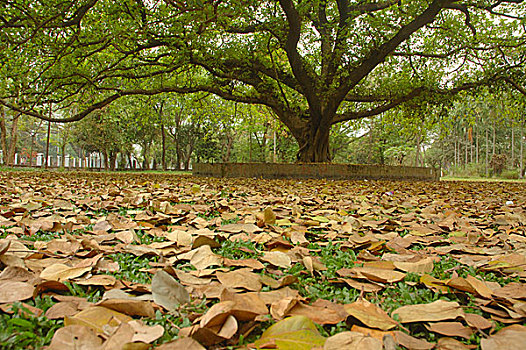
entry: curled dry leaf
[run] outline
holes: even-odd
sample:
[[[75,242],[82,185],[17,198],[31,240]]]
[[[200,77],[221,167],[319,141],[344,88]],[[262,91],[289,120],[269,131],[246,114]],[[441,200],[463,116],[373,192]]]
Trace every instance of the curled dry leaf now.
[[[267,262],[275,266],[287,269],[291,267],[292,262],[290,257],[286,254],[282,252],[278,251],[272,251],[270,252],[265,252],[263,256],[263,257],[260,258],[262,261]]]
[[[83,267],[72,267],[62,264],[58,263],[45,268],[40,274],[40,278],[51,281],[65,281],[76,278],[91,270],[92,268],[91,266]]]
[[[387,330],[391,329],[395,327],[397,323],[383,310],[377,306],[371,303],[364,299],[360,299],[355,302],[350,304],[344,305],[345,310],[352,316],[360,321],[367,326],[383,330]]]
[[[132,320],[129,316],[107,308],[99,306],[92,306],[70,317],[66,316],[64,319],[64,325],[80,325],[88,327],[100,334],[104,333],[103,327],[108,326],[115,327],[124,322],[128,322]]]

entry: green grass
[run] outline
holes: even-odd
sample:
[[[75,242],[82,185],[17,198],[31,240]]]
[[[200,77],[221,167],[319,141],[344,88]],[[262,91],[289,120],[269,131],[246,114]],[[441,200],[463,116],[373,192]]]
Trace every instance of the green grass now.
[[[468,181],[475,182],[502,182],[521,183],[525,183],[526,179],[511,179],[497,178],[475,177],[465,177],[447,176],[443,176],[445,177],[441,177],[441,181],[465,181],[470,182]]]
[[[19,303],[14,303],[13,306],[14,315],[10,315],[5,313],[0,313],[0,348],[5,350],[18,349],[40,349],[45,345],[49,344],[56,330],[63,327],[63,320],[50,320],[43,315],[54,303],[49,296],[42,297],[38,296],[33,300],[29,300],[26,304],[42,309],[44,313],[37,317],[33,315],[24,307]],[[20,310],[23,315],[18,315]]]

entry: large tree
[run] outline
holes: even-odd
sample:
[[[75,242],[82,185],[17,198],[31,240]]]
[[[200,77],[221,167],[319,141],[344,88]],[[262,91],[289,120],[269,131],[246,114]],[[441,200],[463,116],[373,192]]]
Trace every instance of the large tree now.
[[[126,0],[119,2],[108,0],[44,1],[0,0],[0,34],[6,48],[0,58],[11,69],[2,71],[1,103],[12,109],[46,119],[77,120],[124,96],[157,94],[166,92],[187,93],[206,91],[230,100],[268,106],[289,129],[299,144],[299,161],[330,161],[329,137],[331,126],[340,122],[374,116],[415,98],[454,94],[460,91],[505,80],[520,89],[525,30],[522,25],[526,9],[522,0],[286,0],[270,1],[248,0],[172,0],[156,1]],[[71,118],[49,118],[37,109],[28,110],[10,102],[18,92],[9,88],[21,79],[31,89],[25,90],[30,105],[53,103],[56,108],[66,107],[73,101],[84,104],[79,113]]]

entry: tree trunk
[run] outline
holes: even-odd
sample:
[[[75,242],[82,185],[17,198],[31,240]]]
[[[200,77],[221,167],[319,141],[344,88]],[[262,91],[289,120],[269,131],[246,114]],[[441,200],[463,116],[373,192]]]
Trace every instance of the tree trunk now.
[[[486,143],[485,162],[485,171],[486,177],[489,177],[489,143],[488,130],[486,127],[485,134]]]
[[[5,111],[3,107],[4,106],[0,106],[0,140],[2,152],[2,160],[3,164],[7,164],[7,156],[8,152],[7,147],[7,137],[6,116]]]
[[[162,160],[161,158],[162,166],[162,170],[165,171],[167,170],[166,161],[166,138],[164,124],[162,121],[160,125],[161,129],[161,133],[162,151]]]
[[[308,133],[307,137],[303,139],[299,135],[294,135],[300,146],[300,148],[298,152],[297,161],[302,163],[317,162],[330,162],[331,158],[329,150],[329,140],[330,132],[329,128],[325,128],[326,130],[319,129],[315,132]]]
[[[11,129],[11,136],[8,148],[7,160],[6,164],[9,165],[14,165],[15,156],[16,150],[16,146],[18,135],[18,122],[20,115],[19,113],[18,115],[13,117],[13,119]]]
[[[523,178],[523,170],[524,172],[523,163],[523,152],[524,134],[523,136],[524,127],[525,126],[521,125],[520,132],[520,159],[519,163],[520,165],[520,169],[519,174],[520,178]]]
[[[496,151],[496,126],[494,122],[493,124],[493,133],[492,150],[492,156],[495,155]]]
[[[512,169],[515,168],[515,154],[514,150],[515,136],[513,125],[512,124],[511,131],[511,167]]]

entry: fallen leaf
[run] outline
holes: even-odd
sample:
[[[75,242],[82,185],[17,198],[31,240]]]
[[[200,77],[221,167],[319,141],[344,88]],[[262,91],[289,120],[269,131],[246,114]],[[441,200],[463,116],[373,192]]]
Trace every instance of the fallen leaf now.
[[[66,349],[85,350],[95,350],[100,348],[102,344],[102,339],[100,338],[88,327],[80,325],[70,325],[58,329],[55,333],[47,350],[62,350]]]
[[[101,334],[104,333],[103,326],[108,325],[114,327],[118,326],[121,322],[128,322],[132,320],[129,316],[123,314],[100,306],[92,306],[70,317],[66,316],[64,319],[64,326],[75,325],[87,326],[96,332]]]
[[[0,303],[10,303],[25,300],[33,297],[33,293],[36,287],[28,283],[24,282],[12,281],[8,280],[6,281],[0,281]]]
[[[234,271],[226,272],[226,273],[218,271],[216,275],[218,279],[225,287],[230,288],[243,288],[250,291],[257,291],[261,290],[262,286],[258,275],[246,269],[240,269]]]
[[[219,256],[213,253],[209,245],[204,245],[196,249],[189,262],[198,270],[202,270],[212,266],[222,266],[222,258]]]
[[[180,304],[188,303],[190,301],[190,297],[188,291],[170,275],[166,272],[161,270],[156,273],[152,279],[152,293],[155,303],[164,307],[168,310],[174,312]]]
[[[91,270],[92,268],[91,266],[83,267],[72,267],[62,264],[53,264],[43,270],[40,274],[40,278],[45,280],[56,281],[65,281],[76,278]]]
[[[358,299],[356,302],[349,304],[344,305],[345,310],[352,316],[360,321],[367,326],[383,330],[387,330],[391,329],[395,327],[397,323],[383,310],[377,306],[371,303],[364,299]]]
[[[433,272],[434,264],[434,258],[430,257],[427,257],[423,259],[416,262],[409,262],[397,261],[393,262],[394,266],[398,269],[407,272],[420,274],[429,273]]]
[[[435,343],[430,343],[425,340],[416,338],[409,335],[400,331],[394,331],[394,336],[396,343],[403,346],[408,349],[413,350],[427,350],[431,349],[435,347]]]
[[[161,345],[155,348],[155,350],[206,350],[206,348],[204,347],[198,342],[192,338],[188,337],[184,337],[186,338],[180,338],[174,341],[168,342]]]
[[[450,302],[442,300],[438,300],[428,304],[419,304],[402,306],[392,312],[393,317],[398,314],[400,322],[404,323],[428,321],[439,321],[453,319],[464,315],[461,306],[456,302]]]
[[[162,337],[164,333],[164,327],[161,325],[149,326],[145,325],[139,320],[134,320],[127,323],[132,327],[134,333],[133,337],[131,341],[134,342],[141,342],[149,344]]]
[[[526,342],[526,327],[521,325],[512,325],[502,329],[495,334],[487,338],[481,340],[481,350],[514,350],[523,349]]]
[[[263,256],[263,257],[260,258],[262,261],[267,262],[275,266],[287,269],[291,267],[291,258],[286,254],[282,252],[278,251],[274,251],[270,252],[265,252]]]
[[[293,316],[280,321],[268,328],[254,344],[259,349],[274,344],[275,348],[283,350],[310,350],[316,347],[322,347],[327,339],[320,335],[314,323],[308,318],[304,316]]]
[[[334,335],[328,338],[327,339],[322,350],[360,349],[377,350],[383,350],[383,346],[382,341],[372,337],[365,335],[361,333],[349,331],[345,331]]]
[[[460,322],[440,322],[438,323],[433,323],[425,326],[429,331],[440,334],[448,336],[462,337],[469,340],[473,332],[471,328],[463,326]]]
[[[150,302],[138,300],[122,299],[106,299],[96,304],[96,305],[105,307],[109,309],[117,311],[130,316],[142,316],[151,318],[155,318],[155,312],[153,307]]]

